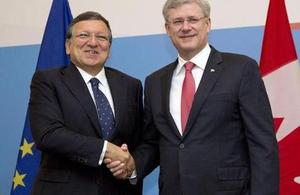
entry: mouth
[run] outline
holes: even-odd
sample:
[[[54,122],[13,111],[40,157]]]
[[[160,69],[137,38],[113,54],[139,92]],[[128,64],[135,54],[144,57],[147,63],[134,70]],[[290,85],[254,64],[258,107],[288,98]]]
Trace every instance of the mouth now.
[[[86,50],[85,53],[87,53],[91,55],[95,55],[99,54],[99,52],[95,50]]]
[[[195,37],[197,35],[182,35],[178,37],[182,39],[187,39]]]

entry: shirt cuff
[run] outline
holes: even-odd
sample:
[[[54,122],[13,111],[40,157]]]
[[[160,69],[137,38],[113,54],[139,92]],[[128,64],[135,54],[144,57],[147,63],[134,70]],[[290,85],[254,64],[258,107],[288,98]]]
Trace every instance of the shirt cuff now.
[[[98,165],[100,166],[102,164],[105,154],[107,147],[107,140],[105,140],[104,143],[102,151],[100,157]]]
[[[128,179],[129,179],[130,184],[135,185],[137,184],[137,177],[136,168],[131,175]]]

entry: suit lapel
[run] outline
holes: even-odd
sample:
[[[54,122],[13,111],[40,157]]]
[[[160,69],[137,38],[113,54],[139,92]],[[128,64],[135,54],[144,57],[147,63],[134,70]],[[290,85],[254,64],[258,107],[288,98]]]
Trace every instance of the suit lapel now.
[[[62,79],[63,81],[80,104],[83,107],[91,121],[93,125],[97,130],[97,132],[101,137],[101,131],[96,111],[95,105],[91,97],[87,87],[82,77],[76,67],[72,64],[62,71],[63,74]]]
[[[222,70],[222,66],[219,64],[222,60],[220,53],[212,47],[211,48],[211,52],[201,80],[195,95],[194,101],[191,110],[187,123],[187,128],[183,136],[185,136],[189,132],[193,125],[196,120],[197,116],[201,109],[208,96],[216,82]]]
[[[170,94],[172,78],[173,73],[178,63],[177,59],[175,62],[171,63],[163,73],[161,77],[161,99],[163,108],[162,109],[163,113],[166,113],[166,116],[169,123],[176,136],[181,139],[181,137],[182,137],[170,112],[170,107],[169,109],[170,101],[169,103],[170,98]]]

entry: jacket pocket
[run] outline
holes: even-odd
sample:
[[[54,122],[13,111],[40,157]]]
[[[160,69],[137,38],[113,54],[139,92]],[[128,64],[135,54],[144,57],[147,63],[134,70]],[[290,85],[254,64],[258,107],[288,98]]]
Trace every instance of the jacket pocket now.
[[[61,183],[65,183],[69,181],[70,175],[70,171],[68,170],[51,169],[45,168],[41,168],[38,175],[39,175],[38,177],[40,181],[45,181]]]
[[[228,168],[219,168],[218,171],[218,176],[219,180],[234,180],[249,179],[249,169],[246,167],[230,167]]]
[[[247,192],[249,188],[249,177],[250,179],[249,172],[249,168],[247,167],[228,167],[224,168],[219,168],[217,172],[218,172],[219,185],[218,186],[218,194],[238,195],[247,194]]]

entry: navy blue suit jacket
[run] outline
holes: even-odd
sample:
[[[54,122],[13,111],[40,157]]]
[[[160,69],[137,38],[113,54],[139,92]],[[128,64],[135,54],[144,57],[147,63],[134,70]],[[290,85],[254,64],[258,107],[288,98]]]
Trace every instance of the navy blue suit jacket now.
[[[137,185],[131,185],[128,180],[119,180],[115,179],[105,165],[98,165],[104,142],[98,121],[95,105],[83,79],[76,67],[72,64],[65,68],[36,72],[32,78],[30,101],[29,106],[30,122],[32,130],[32,134],[37,147],[42,153],[40,168],[33,189],[32,194],[45,195],[90,195],[109,194],[113,195],[126,194],[141,194],[142,190],[141,183]],[[114,105],[116,125],[116,130],[110,141],[117,145],[127,143],[130,151],[136,147],[140,135],[139,130],[142,124],[142,114],[143,110],[142,101],[142,86],[140,81],[111,68],[106,67],[105,71],[112,95]]]
[[[160,194],[165,195],[186,195],[277,195],[279,183],[278,149],[273,127],[273,119],[265,87],[260,75],[257,63],[251,58],[241,55],[219,52],[213,48],[210,55],[201,81],[197,90],[184,134],[181,136],[170,113],[169,99],[172,76],[174,70],[178,62],[176,61],[155,72],[146,78],[145,87],[145,125],[143,143],[134,153],[137,168],[138,178],[142,178],[150,172],[156,165],[160,164],[159,185]]]

